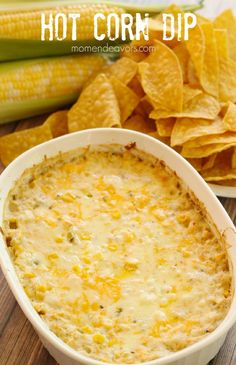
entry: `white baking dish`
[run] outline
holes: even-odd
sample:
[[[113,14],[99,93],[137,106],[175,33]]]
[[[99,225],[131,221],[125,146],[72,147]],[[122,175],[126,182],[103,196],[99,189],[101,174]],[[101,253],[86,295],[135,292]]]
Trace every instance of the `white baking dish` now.
[[[41,162],[45,155],[52,156],[56,154],[60,151],[67,151],[75,148],[90,145],[115,143],[125,145],[135,141],[138,148],[164,161],[173,170],[174,170],[204,205],[219,231],[223,234],[229,246],[228,252],[232,262],[234,281],[236,276],[236,234],[233,224],[222,206],[206,183],[187,161],[174,151],[157,140],[141,133],[120,129],[101,129],[88,130],[67,135],[40,145],[28,151],[19,157],[7,167],[0,177],[0,225],[1,225],[3,214],[4,202],[10,189],[26,168],[30,168],[33,164]],[[0,258],[1,266],[10,287],[16,299],[27,317],[33,325],[44,345],[60,365],[76,365],[80,364],[97,365],[102,365],[103,363],[81,355],[63,342],[50,331],[33,308],[29,300],[21,286],[16,274],[3,239],[0,234]],[[160,365],[168,364],[175,365],[205,365],[216,355],[223,343],[227,333],[236,320],[236,296],[234,295],[230,311],[219,327],[205,338],[193,345],[178,352],[164,358],[145,363],[147,364]]]

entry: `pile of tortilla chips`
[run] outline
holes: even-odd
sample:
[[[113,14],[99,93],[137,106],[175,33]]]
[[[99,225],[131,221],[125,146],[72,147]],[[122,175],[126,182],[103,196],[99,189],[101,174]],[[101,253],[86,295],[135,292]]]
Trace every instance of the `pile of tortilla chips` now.
[[[40,126],[11,134],[0,138],[0,154],[2,162],[6,165],[23,151],[40,142],[63,134],[91,128],[104,127],[121,127],[146,133],[173,147],[193,165],[207,181],[232,186],[236,186],[236,19],[231,10],[226,10],[213,21],[198,16],[198,25],[191,30],[187,41],[178,41],[177,36],[171,41],[163,41],[163,30],[162,13],[150,20],[150,41],[134,41],[121,52],[121,58],[98,75],[85,86],[78,100],[69,111],[60,111],[53,114]],[[175,18],[183,11],[173,4],[163,12],[172,13]]]

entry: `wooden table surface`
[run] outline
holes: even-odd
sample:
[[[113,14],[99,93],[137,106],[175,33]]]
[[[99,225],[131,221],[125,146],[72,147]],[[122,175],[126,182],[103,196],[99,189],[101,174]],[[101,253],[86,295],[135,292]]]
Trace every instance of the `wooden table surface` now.
[[[48,353],[43,346],[31,325],[24,315],[19,306],[16,302],[7,284],[1,271],[0,272],[0,365],[57,365],[56,361]],[[218,355],[215,359],[211,361],[210,365],[232,365],[236,364],[236,324],[229,333],[225,343]],[[16,129],[18,130],[27,128],[31,126],[33,122],[23,121],[16,124],[14,123],[0,128],[0,135],[8,133]],[[236,199],[221,199],[221,201],[227,211],[235,224],[236,224]],[[42,118],[35,118],[33,125],[41,124]],[[0,165],[0,171],[3,169]],[[43,121],[46,117],[46,116],[43,117]]]

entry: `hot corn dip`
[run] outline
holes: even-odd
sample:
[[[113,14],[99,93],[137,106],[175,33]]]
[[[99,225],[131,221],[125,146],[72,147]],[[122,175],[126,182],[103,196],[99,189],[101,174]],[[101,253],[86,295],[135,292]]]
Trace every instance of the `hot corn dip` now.
[[[4,233],[19,278],[34,307],[52,331],[66,343],[81,353],[104,362],[123,363],[138,363],[162,357],[182,349],[199,340],[215,329],[226,315],[231,301],[231,277],[225,245],[208,218],[204,210],[192,197],[176,175],[167,169],[163,163],[129,146],[110,145],[76,150],[48,159],[24,173],[9,194],[5,208]]]

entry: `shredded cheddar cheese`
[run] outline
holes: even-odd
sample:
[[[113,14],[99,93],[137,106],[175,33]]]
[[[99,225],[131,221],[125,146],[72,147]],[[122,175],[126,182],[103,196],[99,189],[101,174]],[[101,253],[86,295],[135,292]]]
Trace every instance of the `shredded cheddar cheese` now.
[[[4,235],[20,280],[35,309],[53,332],[70,346],[87,356],[106,362],[119,363],[137,363],[159,358],[189,346],[214,330],[226,315],[231,301],[231,276],[227,253],[223,240],[217,232],[206,213],[175,174],[165,167],[163,163],[133,148],[129,150],[117,145],[111,145],[72,151],[47,160],[25,172],[12,189],[8,197],[4,214]]]

